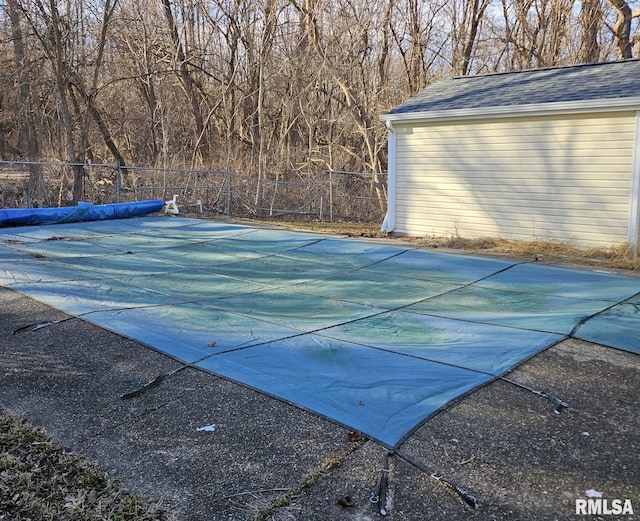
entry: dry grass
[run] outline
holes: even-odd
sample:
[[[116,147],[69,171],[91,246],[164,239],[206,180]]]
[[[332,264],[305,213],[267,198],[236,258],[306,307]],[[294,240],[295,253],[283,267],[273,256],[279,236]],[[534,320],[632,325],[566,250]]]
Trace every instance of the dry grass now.
[[[640,252],[629,245],[613,245],[607,248],[580,248],[564,243],[559,243],[536,241],[518,241],[490,238],[432,237],[394,237],[380,231],[379,224],[343,222],[304,222],[284,223],[280,221],[277,226],[288,227],[303,230],[342,234],[353,237],[372,238],[382,238],[400,242],[405,242],[426,247],[456,250],[463,252],[502,255],[547,261],[551,263],[572,264],[624,270],[640,270]],[[259,221],[264,224],[274,224],[268,221]]]
[[[489,238],[473,239],[449,238],[423,238],[421,239],[411,239],[411,241],[425,246],[446,248],[462,250],[466,252],[477,252],[526,258],[555,263],[571,264],[628,270],[640,270],[640,256],[637,251],[628,245],[620,245],[607,248],[580,248],[562,243],[557,243],[534,241],[513,241]]]
[[[169,516],[159,506],[121,490],[113,478],[106,472],[71,453],[59,444],[49,438],[42,430],[32,427],[21,418],[11,415],[0,409],[0,521],[30,520],[75,521],[124,521],[128,520],[153,521],[170,520]]]

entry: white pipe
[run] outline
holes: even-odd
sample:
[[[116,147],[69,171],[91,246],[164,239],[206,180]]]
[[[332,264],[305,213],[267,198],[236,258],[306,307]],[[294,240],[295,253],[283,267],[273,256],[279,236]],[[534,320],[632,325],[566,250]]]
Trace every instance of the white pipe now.
[[[174,195],[172,200],[166,201],[165,202],[165,213],[168,214],[178,215],[179,211],[178,207],[176,203],[178,195]]]
[[[388,148],[387,187],[388,191],[387,198],[387,212],[380,231],[390,233],[395,229],[396,197],[396,133],[391,120],[386,120],[386,124],[388,131]]]

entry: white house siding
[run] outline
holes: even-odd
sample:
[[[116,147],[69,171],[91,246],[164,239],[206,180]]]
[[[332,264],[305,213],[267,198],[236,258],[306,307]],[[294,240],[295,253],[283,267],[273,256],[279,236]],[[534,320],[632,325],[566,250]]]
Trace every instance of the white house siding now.
[[[565,241],[577,244],[607,244],[628,242],[629,210],[635,136],[635,111],[554,116],[516,117],[446,122],[396,124],[396,233],[417,236],[452,236],[473,237],[489,236],[520,240]]]

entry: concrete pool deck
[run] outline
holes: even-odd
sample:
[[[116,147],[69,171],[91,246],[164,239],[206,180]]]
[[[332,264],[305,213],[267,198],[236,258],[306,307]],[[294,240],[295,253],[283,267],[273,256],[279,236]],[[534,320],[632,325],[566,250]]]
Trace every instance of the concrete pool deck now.
[[[51,308],[14,291],[0,288],[0,366],[2,373],[0,407],[24,416],[69,448],[113,473],[125,489],[159,501],[179,520],[253,520],[261,512],[271,512],[271,519],[322,520],[372,520],[382,517],[368,500],[378,478],[386,449],[371,440],[353,441],[347,429],[290,404],[190,366],[180,370],[140,395],[123,401],[121,395],[182,366],[179,362],[142,345]],[[631,499],[637,518],[640,508],[640,359],[638,355],[570,338],[533,357],[508,374],[509,379],[552,393],[570,404],[560,415],[549,401],[506,381],[494,381],[450,405],[419,428],[399,447],[404,456],[474,492],[481,506],[473,511],[452,491],[398,455],[391,457],[386,519],[407,521],[438,520],[576,520],[576,499],[586,499],[586,490],[600,491],[605,499]],[[296,497],[276,509],[269,508],[289,491]],[[35,330],[23,326],[48,322],[52,324]],[[354,506],[337,504],[348,495]]]

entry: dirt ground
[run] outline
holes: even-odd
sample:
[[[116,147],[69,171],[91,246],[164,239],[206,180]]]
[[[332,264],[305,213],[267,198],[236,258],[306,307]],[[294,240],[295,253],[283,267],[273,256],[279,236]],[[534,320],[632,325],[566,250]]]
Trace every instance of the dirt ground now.
[[[188,367],[164,379],[159,385],[134,398],[123,400],[121,395],[181,366],[177,362],[145,346],[76,319],[60,321],[68,316],[15,292],[0,288],[0,407],[24,417],[75,452],[114,474],[123,489],[160,502],[172,520],[374,520],[384,516],[368,500],[379,477],[387,449],[323,418],[225,379]],[[498,380],[459,400],[421,426],[389,459],[386,519],[402,521],[640,519],[640,356],[574,339],[568,339],[525,362],[507,376],[513,382]],[[610,504],[614,500],[629,500],[635,515],[576,515],[576,501],[598,491]],[[434,474],[445,478],[474,494],[480,506],[474,510]],[[512,382],[559,397],[570,405],[557,414],[551,401]],[[47,328],[17,330],[25,325],[52,322]]]

